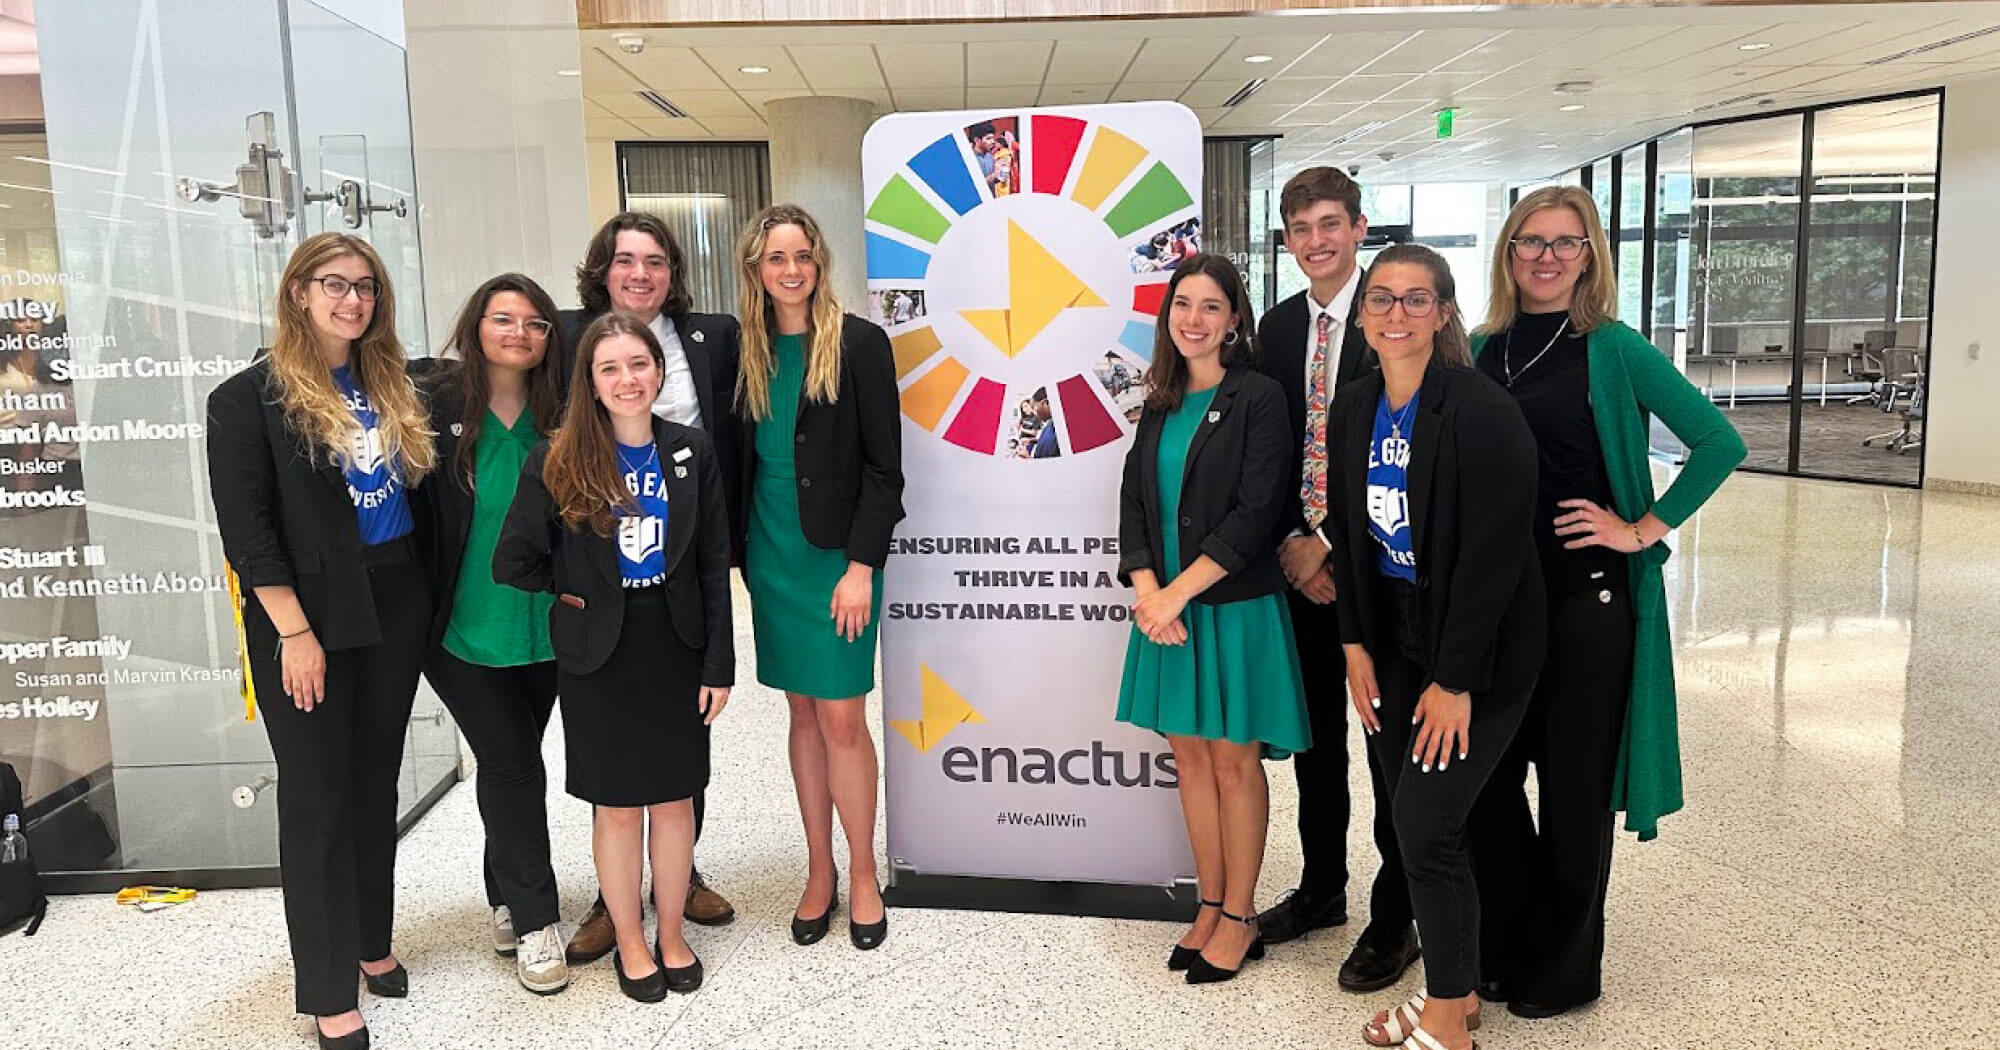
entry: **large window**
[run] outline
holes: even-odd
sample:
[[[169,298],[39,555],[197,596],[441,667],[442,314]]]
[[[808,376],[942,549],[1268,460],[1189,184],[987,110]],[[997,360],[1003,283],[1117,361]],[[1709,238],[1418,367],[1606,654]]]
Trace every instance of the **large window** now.
[[[1616,264],[1619,283],[1619,315],[1622,320],[1649,335],[1650,324],[1644,308],[1644,257],[1646,210],[1648,203],[1646,173],[1646,147],[1640,146],[1625,152],[1620,159],[1615,224],[1610,234],[1615,240]],[[1605,221],[1614,221],[1608,213]]]

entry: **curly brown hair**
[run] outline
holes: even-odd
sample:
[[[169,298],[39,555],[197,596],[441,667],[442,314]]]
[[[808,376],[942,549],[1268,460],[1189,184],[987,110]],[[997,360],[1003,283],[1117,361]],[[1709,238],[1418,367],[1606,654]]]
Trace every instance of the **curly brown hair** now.
[[[583,261],[576,270],[578,297],[586,314],[594,316],[610,311],[611,303],[606,281],[615,252],[618,233],[634,229],[654,238],[662,247],[667,257],[669,273],[669,290],[661,312],[677,324],[692,310],[692,299],[684,278],[686,266],[684,253],[665,221],[658,216],[648,212],[626,211],[611,218],[593,236]]]

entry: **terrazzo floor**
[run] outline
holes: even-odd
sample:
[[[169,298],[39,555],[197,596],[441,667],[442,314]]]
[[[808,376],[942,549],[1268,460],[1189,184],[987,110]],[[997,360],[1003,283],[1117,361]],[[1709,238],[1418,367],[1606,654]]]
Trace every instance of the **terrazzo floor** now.
[[[1601,1048],[1993,1046],[2000,1032],[2000,794],[1990,768],[2000,750],[1994,683],[2000,680],[2000,500],[1740,475],[1677,537],[1668,582],[1676,627],[1688,806],[1644,846],[1622,835],[1611,894],[1604,1000],[1569,1017],[1530,1023],[1493,1010],[1479,1043],[1495,1050]],[[1418,969],[1394,990],[1363,998],[1338,991],[1333,975],[1366,915],[1357,893],[1354,924],[1282,947],[1227,985],[1190,988],[1162,967],[1179,927],[1145,922],[968,912],[894,911],[887,945],[864,955],[837,934],[809,949],[792,946],[785,925],[800,885],[803,849],[783,754],[783,702],[767,689],[741,687],[715,738],[717,779],[699,863],[740,912],[728,928],[689,930],[709,976],[699,993],[645,1006],[621,997],[607,961],[577,970],[572,988],[548,999],[527,995],[488,945],[478,877],[480,825],[470,784],[455,789],[402,841],[396,947],[413,972],[408,1000],[363,1000],[378,1048],[1008,1048],[1355,1047],[1366,1015],[1418,988]],[[311,1023],[294,1015],[278,891],[206,891],[193,903],[149,915],[114,906],[108,897],[58,898],[40,936],[0,940],[0,1045],[33,1049],[309,1047]],[[556,789],[550,813],[565,915],[578,915],[591,899],[587,808]],[[1291,771],[1273,767],[1273,833],[1260,902],[1273,902],[1297,874]],[[1349,847],[1358,880],[1373,875],[1360,737],[1354,736],[1357,810]],[[546,748],[559,786],[561,742],[552,731]]]

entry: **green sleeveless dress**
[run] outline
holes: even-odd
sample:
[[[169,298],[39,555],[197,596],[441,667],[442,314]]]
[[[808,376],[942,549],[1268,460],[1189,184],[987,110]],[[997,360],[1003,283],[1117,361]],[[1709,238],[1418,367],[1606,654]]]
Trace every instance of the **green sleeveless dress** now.
[[[758,459],[749,500],[745,575],[750,597],[759,682],[769,687],[822,699],[847,699],[865,694],[873,688],[877,630],[881,617],[883,582],[880,572],[875,575],[870,623],[859,638],[851,643],[836,633],[830,610],[833,589],[849,566],[845,551],[816,548],[805,539],[799,514],[794,452],[797,412],[805,376],[805,347],[801,335],[778,335],[774,340],[775,369],[769,385],[770,417],[754,425],[753,444]]]
[[[1181,616],[1190,637],[1179,647],[1152,643],[1135,625],[1130,633],[1116,719],[1164,734],[1263,744],[1266,758],[1281,759],[1312,744],[1289,610],[1282,594],[1273,594],[1219,605],[1189,602]],[[1162,549],[1172,557],[1180,550],[1178,511],[1190,443],[1216,391],[1191,392],[1163,424],[1157,462],[1161,500]],[[1163,586],[1177,576],[1182,566],[1172,564],[1158,573]]]

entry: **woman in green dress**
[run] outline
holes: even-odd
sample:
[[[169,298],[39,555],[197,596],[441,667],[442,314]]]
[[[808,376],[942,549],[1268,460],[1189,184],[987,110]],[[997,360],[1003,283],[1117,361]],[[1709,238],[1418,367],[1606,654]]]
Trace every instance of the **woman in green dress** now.
[[[795,942],[810,945],[825,935],[838,898],[832,843],[833,816],[838,811],[850,851],[850,940],[861,950],[873,949],[886,937],[887,923],[876,873],[874,834],[879,763],[866,724],[866,695],[872,687],[883,568],[895,524],[902,518],[899,405],[890,343],[880,327],[843,313],[830,287],[830,253],[815,221],[796,205],[774,205],[758,213],[739,241],[742,343],[736,402],[744,427],[744,574],[750,593],[759,682],[785,692],[790,708],[789,756],[808,845],[808,876],[791,928]]]
[[[1236,268],[1224,257],[1199,253],[1181,262],[1169,283],[1157,322],[1146,404],[1120,489],[1120,574],[1137,596],[1118,706],[1117,719],[1165,734],[1172,747],[1202,902],[1194,924],[1170,954],[1168,966],[1196,984],[1227,980],[1264,950],[1256,935],[1254,892],[1263,856],[1268,812],[1267,785],[1260,761],[1308,748],[1311,737],[1277,549],[1280,509],[1288,495],[1292,447],[1282,387],[1254,369],[1253,317]]]

